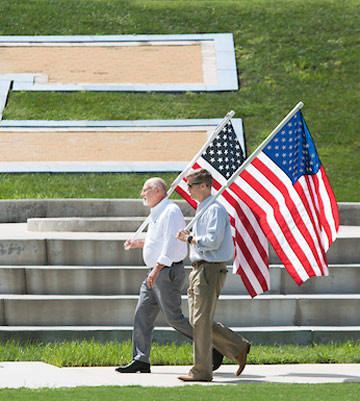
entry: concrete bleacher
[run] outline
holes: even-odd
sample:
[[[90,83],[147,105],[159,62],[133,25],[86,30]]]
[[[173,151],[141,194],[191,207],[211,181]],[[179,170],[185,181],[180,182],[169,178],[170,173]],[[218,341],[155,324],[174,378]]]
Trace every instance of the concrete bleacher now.
[[[143,264],[140,250],[124,251],[123,244],[149,212],[140,200],[123,200],[80,199],[74,200],[0,200],[0,340],[12,338],[50,341],[66,339],[96,338],[103,341],[116,339],[123,340],[131,337],[133,313],[138,299],[138,289],[147,272]],[[338,341],[360,338],[360,205],[351,203],[339,205],[341,226],[338,237],[328,252],[329,276],[310,279],[300,287],[296,285],[270,249],[271,291],[252,300],[248,295],[239,276],[232,274],[229,265],[229,274],[217,307],[216,319],[242,333],[252,341],[265,344],[274,343],[288,343],[307,344],[315,342]],[[185,341],[185,338],[166,326],[163,317],[159,314],[154,336],[158,342]],[[188,218],[193,214],[192,208],[183,201],[177,201]],[[187,315],[186,281],[183,292],[183,312]],[[188,259],[186,271],[190,271]]]

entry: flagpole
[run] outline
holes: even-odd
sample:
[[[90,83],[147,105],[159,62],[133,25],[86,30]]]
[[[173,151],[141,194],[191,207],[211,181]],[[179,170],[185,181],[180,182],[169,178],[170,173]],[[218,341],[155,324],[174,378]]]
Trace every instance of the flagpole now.
[[[258,147],[244,162],[234,173],[224,186],[216,193],[211,201],[197,214],[194,217],[188,224],[184,230],[190,230],[198,219],[200,218],[205,211],[224,191],[230,187],[230,186],[241,173],[257,156],[262,150],[273,138],[286,124],[296,113],[299,110],[304,106],[303,102],[299,102],[288,114],[278,125],[271,133]]]
[[[232,109],[223,119],[220,124],[216,127],[206,142],[190,162],[174,181],[172,183],[167,193],[168,197],[173,193],[175,189],[191,168],[200,155],[204,152],[208,145],[225,126],[228,122],[235,114],[235,113]],[[150,219],[150,214],[140,226],[132,237],[131,241],[134,241],[139,235],[145,229],[149,223]],[[130,249],[130,246],[124,247],[126,250]]]

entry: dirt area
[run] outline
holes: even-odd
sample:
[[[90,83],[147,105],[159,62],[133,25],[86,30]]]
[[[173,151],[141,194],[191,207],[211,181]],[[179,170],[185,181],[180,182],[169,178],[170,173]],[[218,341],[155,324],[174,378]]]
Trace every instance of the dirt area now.
[[[52,131],[48,130],[28,131],[23,130],[18,131],[0,130],[0,149],[6,149],[1,158],[1,162],[28,162],[61,161],[65,162],[74,161],[87,161],[92,162],[107,161],[190,161],[207,140],[207,131],[146,131],[142,132],[136,131]]]
[[[202,53],[200,44],[182,45],[154,45],[122,46],[118,44],[109,46],[99,45],[86,46],[82,45],[22,46],[0,46],[0,74],[27,73],[45,75],[45,79],[50,83],[99,84],[131,84],[203,83]]]

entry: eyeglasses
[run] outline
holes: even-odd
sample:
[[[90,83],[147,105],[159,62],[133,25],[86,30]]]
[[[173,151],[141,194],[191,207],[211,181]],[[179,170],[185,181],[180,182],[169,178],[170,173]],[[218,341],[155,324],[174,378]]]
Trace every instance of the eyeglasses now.
[[[192,186],[196,185],[200,185],[203,183],[201,182],[196,182],[192,183],[187,183],[188,188],[191,189],[192,187]]]

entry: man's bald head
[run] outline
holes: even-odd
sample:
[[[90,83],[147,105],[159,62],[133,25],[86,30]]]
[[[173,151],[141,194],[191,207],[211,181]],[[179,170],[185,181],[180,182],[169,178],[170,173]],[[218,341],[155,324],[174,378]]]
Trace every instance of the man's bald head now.
[[[164,180],[159,177],[154,177],[147,180],[144,185],[141,195],[144,200],[144,204],[150,207],[154,207],[162,200],[167,196],[167,186]]]
[[[148,179],[145,184],[148,183],[151,187],[153,189],[157,187],[158,188],[165,194],[167,193],[167,185],[163,179],[159,177],[153,177],[149,179]]]

